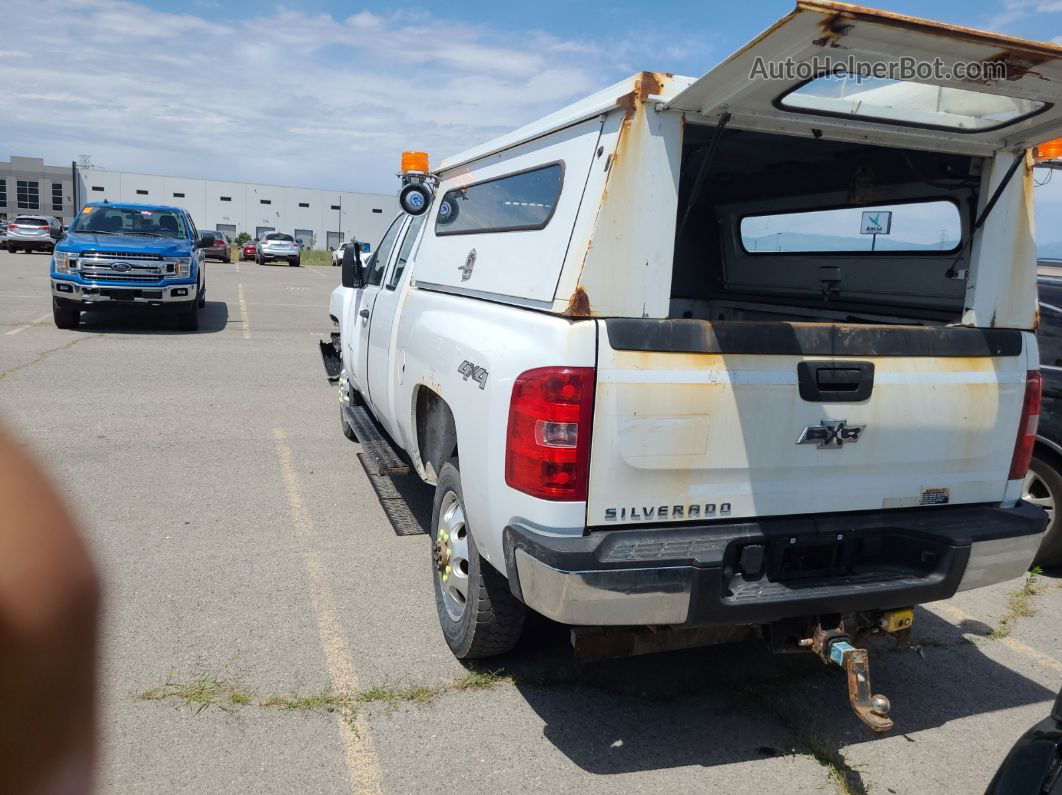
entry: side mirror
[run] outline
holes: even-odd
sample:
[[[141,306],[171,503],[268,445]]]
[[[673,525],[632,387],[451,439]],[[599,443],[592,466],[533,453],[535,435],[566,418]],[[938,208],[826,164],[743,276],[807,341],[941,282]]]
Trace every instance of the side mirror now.
[[[196,243],[196,248],[200,249],[203,248],[210,247],[212,244],[212,239],[205,236],[201,236]]]
[[[363,273],[360,260],[355,253],[355,247],[352,246],[345,249],[343,254],[341,272],[341,286],[357,289],[364,286]]]

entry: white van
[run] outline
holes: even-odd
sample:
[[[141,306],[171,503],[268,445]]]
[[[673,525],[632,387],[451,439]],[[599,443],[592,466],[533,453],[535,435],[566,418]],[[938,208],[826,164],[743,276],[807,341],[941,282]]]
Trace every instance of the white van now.
[[[707,642],[757,633],[779,651],[805,648],[847,669],[856,711],[872,729],[889,727],[887,699],[872,696],[859,637],[866,632],[908,633],[915,605],[1022,575],[1041,542],[1047,516],[1019,499],[1035,435],[1040,395],[1030,146],[1062,133],[1062,48],[832,3],[800,2],[792,13],[700,79],[645,72],[440,164],[424,214],[398,216],[364,266],[348,256],[330,310],[339,330],[322,350],[341,386],[343,425],[378,458],[377,473],[411,469],[437,487],[431,533],[437,609],[446,642],[462,658],[501,654],[515,646],[527,608],[574,627],[577,644],[605,636],[612,650]],[[923,62],[1004,65],[1006,79],[844,79],[820,73],[825,57],[889,62],[898,54]]]

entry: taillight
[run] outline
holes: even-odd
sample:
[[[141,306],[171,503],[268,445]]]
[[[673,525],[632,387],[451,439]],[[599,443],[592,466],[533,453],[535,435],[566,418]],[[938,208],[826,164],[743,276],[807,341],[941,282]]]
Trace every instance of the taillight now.
[[[38,226],[37,229],[43,231],[49,231],[49,227],[45,225],[46,226]]]
[[[595,368],[551,367],[526,371],[515,379],[510,405],[506,444],[505,478],[509,486],[530,495],[549,500],[581,501],[586,500],[595,384]]]
[[[1038,371],[1028,371],[1020,424],[1012,459],[1009,476],[1010,480],[1023,479],[1028,471],[1036,439],[1036,434],[1041,406],[1042,388],[1042,374]]]

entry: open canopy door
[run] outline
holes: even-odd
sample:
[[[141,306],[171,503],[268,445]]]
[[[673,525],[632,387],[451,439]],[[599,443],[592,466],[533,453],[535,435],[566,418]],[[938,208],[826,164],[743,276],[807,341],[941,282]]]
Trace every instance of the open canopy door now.
[[[715,120],[730,112],[731,127],[985,155],[1002,148],[1028,147],[1062,135],[1062,47],[967,29],[838,3],[801,0],[795,10],[717,67],[684,88],[668,102],[668,107]],[[848,73],[830,71],[841,65]]]

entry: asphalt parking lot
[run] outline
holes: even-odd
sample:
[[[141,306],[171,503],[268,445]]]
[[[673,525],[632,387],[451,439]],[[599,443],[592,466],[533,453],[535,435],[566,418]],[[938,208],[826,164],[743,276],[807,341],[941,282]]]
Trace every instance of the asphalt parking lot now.
[[[327,302],[339,269],[211,263],[200,332],[184,333],[158,315],[87,315],[77,331],[59,331],[51,321],[46,255],[0,253],[0,420],[42,459],[79,516],[106,584],[101,692],[103,745],[99,780],[102,791],[199,792],[622,791],[981,792],[1016,737],[1044,716],[1062,683],[1062,578],[1045,574],[1024,593],[1022,579],[918,609],[911,650],[875,644],[871,658],[874,689],[891,697],[896,730],[873,739],[849,710],[842,674],[808,655],[772,656],[756,644],[718,647],[581,666],[573,664],[563,629],[535,621],[513,656],[470,670],[453,660],[436,626],[426,536],[396,536],[356,457],[359,448],[340,434],[335,390],[325,383],[315,341],[328,333]],[[430,512],[431,490],[413,481],[399,486],[415,516]]]

